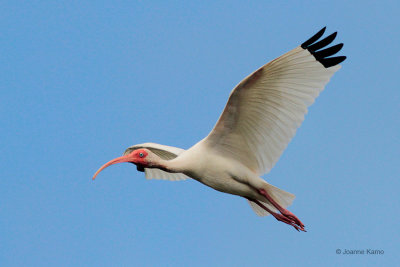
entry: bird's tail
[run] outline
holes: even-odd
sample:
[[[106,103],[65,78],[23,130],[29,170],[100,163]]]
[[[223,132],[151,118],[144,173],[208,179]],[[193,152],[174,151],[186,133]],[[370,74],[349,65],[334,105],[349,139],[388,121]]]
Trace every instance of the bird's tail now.
[[[268,193],[278,204],[284,208],[285,208],[292,204],[293,200],[295,199],[295,195],[280,189],[270,184],[266,184],[264,189],[268,192]],[[266,216],[270,214],[270,213],[265,210],[258,205],[254,202],[253,201],[249,201],[249,203],[255,213],[259,216]],[[265,206],[272,211],[277,212],[279,211],[273,206],[273,205],[268,202],[257,200],[260,202]]]

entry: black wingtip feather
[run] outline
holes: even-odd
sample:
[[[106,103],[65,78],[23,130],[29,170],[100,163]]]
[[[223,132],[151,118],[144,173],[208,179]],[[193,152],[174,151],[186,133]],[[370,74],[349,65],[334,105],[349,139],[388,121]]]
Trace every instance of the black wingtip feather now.
[[[340,51],[344,44],[342,43],[326,48],[326,46],[333,42],[334,39],[336,38],[337,32],[334,33],[321,40],[319,40],[325,32],[326,26],[318,32],[313,36],[301,45],[302,48],[308,50],[315,58],[318,61],[326,68],[334,66],[344,61],[347,58],[344,56],[333,57],[327,58],[333,55]]]
[[[313,54],[315,58],[320,59],[328,57],[333,55],[340,51],[343,46],[343,43],[342,43],[335,45],[320,51],[314,52]]]
[[[310,45],[319,39],[324,33],[326,29],[326,26],[323,28],[313,36],[302,44],[301,47],[305,49]]]
[[[342,62],[346,59],[346,56],[337,56],[339,57],[324,58],[318,61],[326,68],[328,68],[336,65]]]
[[[337,32],[334,32],[334,33],[323,39],[307,47],[308,50],[313,52],[318,50],[330,44],[336,38]]]

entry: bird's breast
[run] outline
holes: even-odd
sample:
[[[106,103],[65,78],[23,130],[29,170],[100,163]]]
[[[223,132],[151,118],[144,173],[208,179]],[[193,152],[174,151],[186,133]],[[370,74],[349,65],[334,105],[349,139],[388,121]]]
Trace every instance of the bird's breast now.
[[[176,160],[181,167],[182,172],[186,175],[218,191],[245,197],[252,197],[254,193],[254,189],[248,185],[248,171],[245,166],[236,161],[219,155],[214,151],[200,142],[180,155]]]
[[[245,197],[249,197],[253,196],[254,191],[249,185],[246,181],[246,177],[242,176],[241,171],[237,171],[237,167],[230,165],[232,164],[226,163],[216,158],[209,157],[208,160],[197,159],[197,164],[192,164],[193,168],[191,168],[184,172],[188,176],[218,191],[222,192],[241,196]],[[240,177],[241,179],[236,178]]]

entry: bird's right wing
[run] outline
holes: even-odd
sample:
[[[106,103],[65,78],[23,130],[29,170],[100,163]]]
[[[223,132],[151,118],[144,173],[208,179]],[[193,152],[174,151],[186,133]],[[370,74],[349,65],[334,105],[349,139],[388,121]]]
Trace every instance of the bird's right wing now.
[[[125,150],[124,155],[131,153],[134,150],[142,148],[148,149],[161,158],[165,160],[171,160],[175,158],[180,154],[186,150],[180,148],[169,146],[153,143],[142,143],[144,144],[139,144],[132,146]],[[172,173],[166,172],[162,170],[154,168],[144,168],[145,174],[146,179],[158,179],[176,181],[188,179],[189,177],[182,173]]]
[[[347,57],[342,56],[331,57],[341,49],[344,44],[339,44],[326,48],[336,38],[336,33],[318,41],[325,31],[325,27],[315,35],[301,45],[263,66],[247,77],[235,87],[219,120],[212,131],[203,141],[208,148],[225,157],[241,162],[256,173],[261,175],[269,171],[277,161],[301,124],[308,108],[323,89],[331,77],[340,67],[339,63]]]

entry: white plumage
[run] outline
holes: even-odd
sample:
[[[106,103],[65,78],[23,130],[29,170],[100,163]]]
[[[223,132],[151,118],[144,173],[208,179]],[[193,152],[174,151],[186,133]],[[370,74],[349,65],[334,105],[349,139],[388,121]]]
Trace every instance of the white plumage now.
[[[325,48],[337,37],[335,33],[319,41],[325,30],[325,28],[298,47],[261,67],[243,80],[232,90],[225,108],[210,134],[188,150],[151,143],[135,145],[127,149],[122,157],[112,160],[101,167],[96,173],[93,178],[103,169],[109,165],[121,162],[135,163],[140,171],[145,171],[146,178],[151,179],[183,180],[190,177],[219,191],[241,196],[247,198],[256,214],[263,216],[271,214],[277,219],[290,225],[299,230],[304,230],[304,226],[298,218],[285,208],[291,204],[295,196],[269,184],[259,176],[271,170],[303,121],[308,108],[323,89],[333,74],[340,69],[339,63],[345,60],[344,56],[330,57],[342,48],[343,44]]]
[[[330,68],[323,67],[307,50],[298,47],[265,65],[247,77],[234,88],[225,109],[216,125],[205,141],[220,154],[240,161],[259,175],[269,172],[276,162],[302,122],[309,106],[324,88],[330,77],[340,68],[339,64]]]

